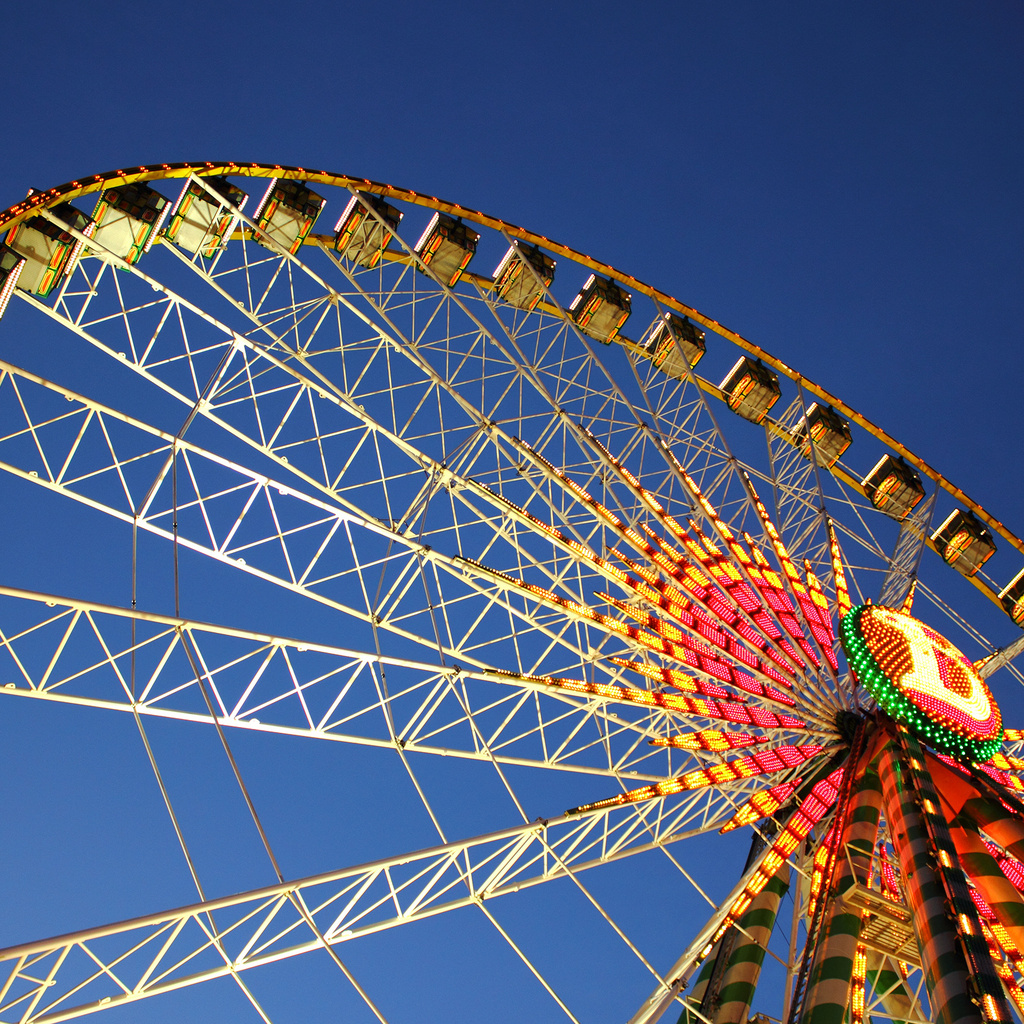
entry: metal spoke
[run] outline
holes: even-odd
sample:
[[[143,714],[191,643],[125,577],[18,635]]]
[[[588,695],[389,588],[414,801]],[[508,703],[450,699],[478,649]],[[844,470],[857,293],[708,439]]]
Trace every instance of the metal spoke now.
[[[16,573],[0,587],[0,693],[16,715],[119,712],[148,766],[176,863],[200,903],[1,950],[0,1022],[59,1021],[230,976],[264,1021],[270,1005],[253,970],[319,950],[383,1021],[376,980],[355,979],[341,945],[461,909],[491,924],[503,955],[537,979],[543,1006],[583,1020],[581,992],[533,941],[572,894],[639,977],[630,1007],[654,977],[657,988],[633,1020],[671,1015],[714,943],[761,942],[736,911],[762,864],[788,860],[797,881],[760,956],[787,980],[787,1009],[813,950],[815,855],[832,827],[853,726],[877,705],[842,661],[836,622],[844,576],[853,603],[901,604],[915,586],[915,613],[958,643],[984,676],[1024,683],[1016,658],[1024,611],[1024,542],[882,429],[754,343],[665,293],[539,234],[426,195],[328,172],[257,165],[173,165],[123,170],[38,193],[0,215],[16,256],[29,231],[49,257],[69,256],[44,288],[36,252],[6,316],[25,327],[0,360],[0,468],[13,496],[4,514],[60,557],[66,534],[89,538],[75,554],[93,566],[61,587],[31,582],[26,551],[11,550]],[[206,857],[233,878],[231,855],[205,851],[167,732],[180,729],[219,745],[218,762],[273,885],[221,897]],[[411,802],[389,788],[357,813],[347,803],[324,837],[301,821],[296,845],[323,840],[331,857],[290,870],[274,798],[316,795],[321,773],[285,789],[283,780],[324,756],[359,761],[344,782],[360,788],[385,760]],[[671,887],[650,897],[710,918],[678,959],[602,886],[627,859]],[[102,204],[132,188],[179,188],[191,197],[145,243],[126,240]],[[901,987],[867,984],[865,1013],[914,1022],[928,1017],[923,973],[874,950]],[[1000,556],[963,580],[954,550],[930,535],[955,508],[971,513],[999,544]],[[915,508],[894,509],[870,481],[871,466],[894,455],[922,477],[925,496]],[[739,358],[779,378],[755,405],[722,376]],[[748,840],[710,835],[736,818],[765,846],[741,873],[723,866]],[[548,906],[524,926],[512,895],[541,887]],[[810,425],[813,410],[852,441],[848,453]],[[381,845],[347,854],[348,832],[371,829]],[[325,199],[347,211],[332,235],[317,217]],[[785,823],[800,821],[798,841],[771,853]],[[267,206],[237,205],[272,177]],[[379,854],[381,859],[316,875],[310,871]],[[716,1024],[709,1000],[686,1010]],[[523,824],[492,832],[512,811]],[[74,351],[65,370],[48,352]]]

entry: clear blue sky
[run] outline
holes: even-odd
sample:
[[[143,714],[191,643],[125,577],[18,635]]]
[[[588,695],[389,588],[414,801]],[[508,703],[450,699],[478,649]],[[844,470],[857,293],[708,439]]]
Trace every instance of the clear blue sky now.
[[[1024,10],[1016,0],[842,4],[733,2],[429,4],[118,2],[13,4],[4,9],[4,144],[0,149],[0,208],[20,200],[26,192],[115,167],[182,160],[261,161],[321,168],[401,185],[480,209],[563,242],[659,287],[749,338],[842,398],[914,450],[1020,535],[1024,528],[1019,420],[1024,382]],[[149,852],[144,832],[165,827],[141,754],[133,750],[131,768],[87,754],[134,736],[101,720],[53,710],[53,736],[88,738],[62,761],[35,767],[36,741],[14,721],[7,740],[12,830],[33,829],[39,802],[52,809],[32,851],[17,862],[27,881],[9,878],[13,916],[52,931],[84,878],[109,903],[108,917],[141,912]],[[352,957],[357,973],[386,989],[389,970],[401,977],[406,1004],[391,1021],[459,1019],[485,1012],[492,1020],[557,1019],[514,964],[503,1003],[485,995],[429,1001],[427,989],[457,990],[476,969],[474,949],[498,942],[479,914],[441,925]],[[257,985],[276,1024],[332,1015],[306,996],[324,984],[336,996],[339,1019],[364,1020],[345,985],[323,962]],[[601,960],[577,1005],[586,1022],[622,1021],[651,986],[631,965],[627,992],[616,986],[617,961]],[[650,877],[630,896],[628,872],[619,872],[600,889],[623,917],[656,918],[675,943],[690,931]],[[288,794],[310,827],[329,832],[343,812],[330,784],[314,795],[298,772],[261,781]],[[335,749],[312,752],[314,776],[346,787],[386,769]],[[197,748],[193,787],[217,802],[230,783],[213,746]],[[544,923],[570,960],[588,956],[593,926],[558,920]],[[224,892],[265,881],[256,851],[248,849],[239,863],[209,884]],[[507,913],[510,930],[535,931],[544,903],[532,897]],[[277,834],[294,873],[324,869],[323,860],[289,848],[286,823]],[[230,985],[220,993],[223,1020],[255,1020]],[[52,875],[46,848],[70,843],[74,872]],[[126,1021],[181,1019],[147,1004],[119,1016]],[[123,846],[124,881],[100,858]],[[88,798],[91,811],[65,830],[71,806]],[[678,949],[650,950],[664,967]],[[4,931],[6,943],[37,936]]]
[[[539,230],[648,280],[756,341],[871,416],[987,505],[1005,507],[1001,485],[1016,423],[1022,326],[1021,80],[1022,12],[1016,2],[821,5],[701,4],[525,4],[485,13],[474,3],[287,6],[186,3],[51,5],[44,35],[29,4],[5,13],[7,141],[0,156],[0,203],[82,174],[126,165],[179,159],[256,160],[322,167],[416,188]]]

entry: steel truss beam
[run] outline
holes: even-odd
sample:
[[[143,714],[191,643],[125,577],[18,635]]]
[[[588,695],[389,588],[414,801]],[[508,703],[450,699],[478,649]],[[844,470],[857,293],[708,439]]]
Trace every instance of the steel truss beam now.
[[[0,587],[0,693],[202,723],[211,722],[192,664],[198,664],[224,726],[440,756],[626,778],[632,781],[657,781],[719,759],[717,755],[650,746],[648,739],[675,731],[671,716],[662,709],[624,708],[600,697],[584,698],[483,670],[439,666],[172,617]]]
[[[689,473],[731,528],[763,535],[749,489],[774,490],[780,527],[796,558],[808,557],[826,586],[831,571],[822,527],[829,507],[869,592],[886,571],[886,588],[922,550],[901,532],[894,557],[872,532],[879,518],[852,475],[804,459],[791,433],[809,395],[831,398],[736,335],[636,281],[657,309],[685,312],[795,380],[799,398],[768,431],[770,471],[757,473],[731,450],[707,399],[722,392],[692,372],[673,380],[654,368],[628,338],[606,349],[583,334],[550,290],[530,314],[497,299],[489,279],[469,274],[454,290],[443,285],[399,234],[378,268],[359,268],[316,235],[295,255],[255,244],[245,216],[229,246],[192,260],[169,244],[140,271],[94,243],[51,301],[20,297],[176,405],[157,428],[7,365],[0,367],[0,469],[168,542],[175,552],[197,553],[240,578],[257,577],[338,613],[348,649],[49,596],[0,589],[0,656],[12,681],[1,694],[396,750],[438,831],[442,830],[406,757],[447,756],[503,765],[600,775],[627,788],[726,760],[725,755],[649,747],[682,724],[662,709],[627,707],[499,674],[498,668],[611,683],[627,681],[608,656],[647,657],[641,647],[595,627],[586,611],[616,577],[594,560],[624,541],[579,495],[584,489],[633,528],[654,521],[613,465],[619,459],[674,515],[699,514]],[[558,818],[10,950],[0,1021],[63,1020],[289,957],[473,904],[701,834],[723,823],[764,781],[750,778],[584,818]],[[801,678],[797,703],[815,741],[834,737],[833,711],[850,696],[850,678]],[[670,1006],[732,897],[720,906],[644,1011]],[[510,240],[528,238],[634,287],[609,267],[475,213]],[[287,168],[288,176],[398,196],[390,187]],[[451,205],[401,192],[405,200],[460,215]],[[160,170],[142,169],[117,180],[161,178]],[[163,170],[206,185],[184,165]],[[800,742],[809,734],[779,732],[772,739]],[[1012,644],[991,663],[1004,664],[1019,648]],[[607,460],[590,439],[590,430],[613,456]],[[892,439],[855,416],[883,444]],[[215,454],[225,439],[236,460]]]
[[[888,607],[901,607],[916,579],[920,559],[927,544],[937,494],[934,490],[901,524],[897,542],[878,599],[879,604]]]
[[[692,830],[680,824],[689,818],[686,799],[671,807],[654,800],[595,815],[540,820],[498,832],[130,920],[1,950],[0,1019],[5,1024],[51,1024],[276,962],[321,948],[320,938],[310,932],[304,910],[330,945],[335,945],[485,901],[665,846],[716,826],[717,821]]]

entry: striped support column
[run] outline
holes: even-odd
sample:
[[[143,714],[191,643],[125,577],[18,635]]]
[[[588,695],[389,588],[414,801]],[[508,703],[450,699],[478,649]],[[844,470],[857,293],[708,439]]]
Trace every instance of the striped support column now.
[[[980,914],[956,850],[933,780],[925,764],[925,755],[917,737],[903,730],[900,737],[918,794],[923,818],[939,862],[939,872],[947,898],[947,908],[955,919],[958,939],[971,976],[972,994],[985,1019],[992,1021],[1010,1021],[1011,1013],[1004,986],[992,954]]]
[[[789,887],[790,871],[788,863],[783,863],[778,872],[757,896],[739,922],[737,940],[722,979],[718,1006],[713,1017],[715,1024],[746,1024],[750,1007],[759,977],[767,944],[773,930],[779,906]]]
[[[1024,860],[1024,825],[1012,812],[1008,811],[996,800],[977,795],[965,802],[952,822],[954,826],[965,824],[972,828],[980,828],[1013,857],[1019,860]]]
[[[871,987],[875,997],[881,1004],[886,1014],[892,1018],[892,1024],[905,1024],[914,1017],[913,1010],[915,1002],[902,977],[888,965],[887,959],[880,954],[869,950],[868,957],[866,979]]]
[[[861,911],[846,905],[842,897],[857,881],[865,881],[877,835],[881,800],[881,790],[878,775],[872,770],[864,773],[852,794],[837,856],[837,880],[822,931],[823,939],[816,950],[801,1020],[802,1024],[843,1024],[849,1000],[850,988],[861,925]]]
[[[950,828],[950,834],[956,848],[961,864],[1018,949],[1024,950],[1024,903],[1018,890],[1006,877],[978,834],[961,827]]]
[[[720,951],[721,944],[720,941],[705,960],[689,994],[684,998],[685,1006],[678,1019],[677,1024],[703,1024],[702,1018],[697,1016],[691,1009],[701,1010],[701,1005],[713,972],[715,963]]]
[[[1024,861],[1024,826],[1018,813],[1006,809],[1000,801],[979,791],[971,780],[954,771],[933,757],[926,755],[927,768],[944,807],[948,809],[946,815],[951,827],[963,824],[970,828],[980,828],[1015,858]]]
[[[968,892],[932,784],[924,768],[924,756],[916,739],[901,729],[881,757],[879,769],[886,817],[899,860],[922,960],[933,1020],[938,1024],[980,1024],[984,1021],[1010,1020],[1009,1011],[985,944],[977,914]],[[964,893],[954,890],[958,879]]]

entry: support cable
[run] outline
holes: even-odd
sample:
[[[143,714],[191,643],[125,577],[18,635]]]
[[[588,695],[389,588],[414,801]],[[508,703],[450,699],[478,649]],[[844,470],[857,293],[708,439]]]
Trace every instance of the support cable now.
[[[206,684],[205,676],[197,662],[196,653],[191,649],[187,634],[178,626],[184,649],[236,780],[279,883],[284,883],[284,877],[228,741]],[[287,897],[326,952],[380,1022],[384,1024],[388,1023],[382,1012],[353,974],[316,924],[300,893],[288,892]]]
[[[172,803],[139,711],[136,696],[137,619],[133,615],[131,622],[130,692],[132,699],[132,715],[146,751],[149,762],[183,854],[192,880],[201,901],[206,902],[207,898],[193,858]],[[235,968],[224,946],[211,911],[205,915],[214,945],[237,985],[265,1024],[272,1024],[271,1019]],[[138,530],[137,516],[133,522],[132,537],[131,604],[133,611],[137,608]],[[175,464],[174,535],[175,600],[176,612],[178,607],[176,465],[176,457]]]
[[[191,852],[188,846],[172,803],[136,705],[133,703],[132,709],[135,722],[146,750],[147,756],[180,846],[184,855],[191,877],[201,900],[206,903],[207,898],[199,877]],[[242,979],[227,953],[211,912],[206,912],[206,917],[214,944],[234,980],[261,1018],[267,1024],[273,1023],[250,989]]]
[[[575,1024],[580,1024],[578,1019],[553,989],[521,949],[502,927],[496,919],[484,905],[483,899],[478,896],[476,902],[482,912],[514,951],[518,954],[523,962],[568,1017]]]
[[[663,987],[668,990],[668,984],[657,970],[623,931],[557,852],[551,846],[544,837],[540,835],[539,840],[549,854],[631,951]],[[475,722],[469,714],[469,710],[458,697],[460,703],[501,781],[525,823],[530,822],[524,809],[492,752],[480,734]]]

